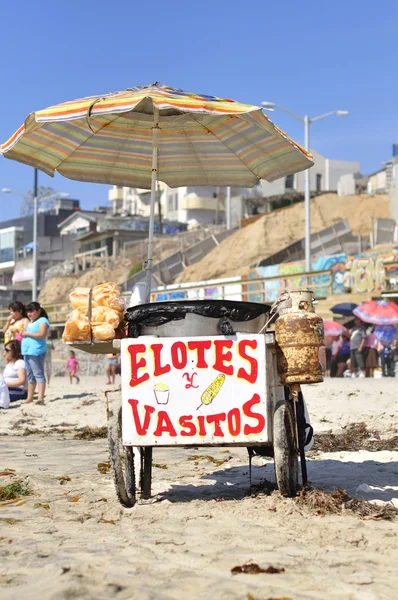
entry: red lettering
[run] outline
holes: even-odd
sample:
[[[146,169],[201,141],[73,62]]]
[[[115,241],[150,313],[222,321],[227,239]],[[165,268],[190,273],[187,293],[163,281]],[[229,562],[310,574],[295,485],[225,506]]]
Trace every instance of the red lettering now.
[[[245,435],[256,434],[260,434],[263,430],[265,426],[265,417],[260,413],[256,413],[251,411],[252,407],[260,402],[260,397],[258,394],[254,394],[252,399],[243,404],[242,408],[244,415],[252,419],[257,420],[257,425],[253,426],[246,424],[244,427],[243,431]]]
[[[159,437],[164,433],[166,433],[172,437],[176,437],[177,434],[173,426],[168,413],[162,410],[158,414],[158,420],[156,428],[153,434],[154,436]]]
[[[141,436],[145,436],[147,434],[148,428],[150,424],[151,418],[151,414],[156,410],[152,406],[144,405],[145,413],[143,422],[142,426],[141,424],[138,412],[138,400],[133,399],[129,399],[128,402],[131,405],[135,427],[137,434]]]
[[[253,349],[257,348],[257,340],[241,340],[238,344],[238,351],[240,356],[250,364],[251,369],[249,373],[244,369],[242,367],[238,369],[237,376],[239,378],[244,379],[250,383],[255,383],[257,379],[258,375],[258,361],[253,357],[247,355],[245,350],[247,346]]]
[[[208,415],[206,418],[207,423],[210,424],[214,424],[214,437],[224,437],[224,434],[221,428],[220,423],[221,421],[225,421],[226,419],[226,414],[224,413],[217,413],[219,414]]]
[[[133,344],[128,347],[128,351],[131,357],[131,373],[130,386],[134,387],[145,381],[149,379],[149,373],[144,373],[140,378],[138,375],[138,371],[146,366],[146,361],[143,357],[137,360],[139,354],[145,353],[146,348],[144,344]]]
[[[209,350],[211,347],[211,340],[204,340],[202,341],[192,341],[188,342],[188,349],[196,352],[196,368],[208,368],[208,365],[205,359],[205,350]]]
[[[229,411],[227,416],[227,420],[229,432],[232,436],[237,436],[240,434],[241,428],[241,416],[240,411],[238,408],[234,408]]]
[[[205,438],[206,434],[205,421],[205,417],[203,416],[198,416],[197,419],[198,419],[199,427],[198,435]]]
[[[231,348],[233,344],[233,340],[214,340],[216,359],[213,368],[218,371],[227,375],[232,375],[234,371],[232,364],[228,366],[223,363],[230,362],[232,359],[232,352],[228,351],[224,353],[224,348]]]
[[[187,364],[187,350],[184,342],[179,341],[172,344],[171,349],[171,357],[173,365],[176,369],[184,369]]]
[[[161,363],[161,351],[164,345],[160,343],[158,344],[151,344],[151,348],[153,352],[154,358],[154,371],[153,376],[157,377],[164,374],[169,372],[171,370],[171,366],[169,364],[162,366]]]
[[[181,432],[181,436],[187,436],[191,437],[196,435],[196,427],[194,423],[192,423],[192,419],[193,419],[192,415],[187,415],[189,416],[181,416],[179,420],[179,425],[183,428],[185,428],[189,430],[187,431],[182,430]]]

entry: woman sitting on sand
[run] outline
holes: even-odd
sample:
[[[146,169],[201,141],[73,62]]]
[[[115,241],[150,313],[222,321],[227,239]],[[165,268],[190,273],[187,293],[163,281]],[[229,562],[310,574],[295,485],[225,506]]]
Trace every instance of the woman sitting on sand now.
[[[27,389],[28,385],[27,380],[25,363],[22,357],[20,343],[16,340],[12,340],[5,345],[5,352],[6,366],[3,375],[6,384],[9,390],[10,401],[23,400],[27,398]]]

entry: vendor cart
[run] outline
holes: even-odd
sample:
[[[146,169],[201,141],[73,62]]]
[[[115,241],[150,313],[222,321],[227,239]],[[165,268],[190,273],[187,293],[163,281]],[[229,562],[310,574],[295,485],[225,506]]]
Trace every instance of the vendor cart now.
[[[285,494],[295,494],[297,477],[297,459],[304,437],[298,409],[303,403],[298,385],[322,380],[318,360],[321,330],[312,316],[303,319],[302,327],[293,320],[289,326],[290,308],[286,305],[276,322],[275,334],[267,331],[270,307],[245,303],[232,306],[221,300],[208,311],[205,306],[167,306],[160,323],[148,305],[143,305],[138,313],[131,311],[128,337],[114,344],[94,341],[90,322],[90,343],[79,347],[98,354],[120,349],[122,374],[121,398],[108,404],[111,457],[118,496],[125,506],[134,505],[136,486],[148,497],[151,489],[151,454],[153,446],[194,445],[235,445],[266,449],[274,455],[278,488]],[[147,86],[135,86],[123,91],[81,98],[32,113],[0,149],[6,157],[35,167],[52,176],[57,171],[70,179],[150,190],[150,205],[146,269],[146,302],[149,302],[152,275],[155,208],[159,180],[171,188],[181,186],[252,187],[261,179],[272,181],[310,168],[313,164],[312,157],[271,122],[260,107],[242,104],[228,99],[188,92],[157,83]],[[140,472],[138,487],[134,475],[135,461]],[[302,296],[301,314],[310,302]],[[120,459],[119,444],[124,446],[124,459]],[[156,302],[155,313],[162,308]]]
[[[285,340],[282,332],[267,330],[266,326],[272,318],[271,307],[265,304],[215,300],[164,302],[140,305],[127,310],[128,338],[113,341],[115,351],[121,354],[121,390],[106,392],[110,457],[117,496],[124,507],[134,506],[138,492],[144,500],[151,497],[152,448],[162,446],[244,446],[248,448],[250,461],[254,453],[274,458],[277,487],[283,496],[294,496],[298,488],[298,463],[301,456],[302,482],[306,482],[304,449],[309,440],[310,428],[299,383],[322,381],[322,371],[319,360],[322,336],[318,318],[313,311],[310,291],[298,291],[279,301],[277,322],[287,316],[296,333]],[[294,294],[300,299],[295,303]]]

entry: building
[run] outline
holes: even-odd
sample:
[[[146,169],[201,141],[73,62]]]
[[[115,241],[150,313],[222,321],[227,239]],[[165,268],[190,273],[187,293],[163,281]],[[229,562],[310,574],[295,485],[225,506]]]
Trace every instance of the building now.
[[[99,224],[105,220],[107,216],[104,212],[90,211],[79,211],[71,214],[65,219],[58,224],[59,234],[60,236],[69,235],[79,235],[85,233],[97,231]]]
[[[311,150],[314,161],[314,166],[309,170],[310,182],[310,191],[319,193],[324,192],[337,192],[340,177],[350,174],[354,176],[358,176],[360,171],[360,163],[355,161],[346,161],[330,159],[326,158],[314,150]],[[263,180],[260,183],[263,193],[263,197],[280,196],[294,192],[303,193],[305,188],[305,177],[304,172],[300,172],[275,181],[270,183]]]
[[[0,303],[5,304],[21,292],[31,290],[33,275],[33,216],[31,215],[0,222]],[[60,200],[55,204],[54,208],[47,212],[39,212],[37,216],[37,230],[38,248],[37,257],[39,286],[45,269],[72,257],[75,251],[73,239],[60,238],[58,224],[72,213],[79,209],[79,200]]]
[[[208,186],[188,186],[172,188],[159,181],[157,194],[156,215],[159,211],[159,202],[162,219],[167,222],[183,223],[192,227],[209,224],[217,224],[225,222],[225,209],[226,187],[221,188]],[[121,186],[115,186],[108,192],[108,197],[112,204],[112,214],[117,215],[134,215],[149,218],[151,191],[137,188],[125,188]],[[233,189],[231,193],[232,215],[232,223],[236,223],[243,217],[242,206],[242,199],[246,196],[252,196],[252,190],[246,189]]]

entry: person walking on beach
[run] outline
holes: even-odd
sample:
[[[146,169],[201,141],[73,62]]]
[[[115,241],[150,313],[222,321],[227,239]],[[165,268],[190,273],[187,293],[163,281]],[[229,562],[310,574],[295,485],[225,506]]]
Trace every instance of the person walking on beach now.
[[[106,374],[107,378],[106,385],[108,385],[115,384],[116,368],[118,360],[116,355],[112,354],[108,354],[106,357]]]
[[[37,302],[30,302],[26,308],[26,312],[30,321],[26,329],[21,332],[22,340],[22,352],[25,362],[28,380],[28,394],[27,399],[22,403],[26,404],[33,403],[34,392],[37,384],[38,392],[38,398],[35,404],[44,404],[44,397],[46,386],[46,380],[44,370],[44,364],[47,347],[46,340],[50,327],[47,314],[43,307]]]
[[[4,345],[13,340],[22,341],[21,332],[23,330],[28,326],[29,320],[26,315],[25,307],[20,301],[16,301],[10,303],[8,307],[10,314],[3,329],[4,339]]]
[[[366,332],[361,319],[355,317],[355,326],[351,329],[350,340],[350,363],[351,377],[365,377],[364,367],[365,367],[363,354],[366,336]]]
[[[70,382],[72,385],[73,381],[74,376],[76,379],[76,383],[79,384],[80,380],[80,379],[77,374],[79,370],[79,363],[74,351],[70,351],[69,353],[69,357],[67,361],[67,367],[69,374],[70,378]]]
[[[383,377],[395,377],[395,370],[394,351],[392,345],[387,344],[383,344],[380,342],[378,342],[378,350],[381,358],[381,362],[382,372]]]
[[[365,339],[365,369],[366,377],[374,377],[374,371],[378,366],[378,360],[377,343],[378,345],[377,339],[373,332],[369,332]]]

